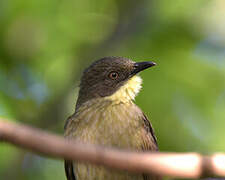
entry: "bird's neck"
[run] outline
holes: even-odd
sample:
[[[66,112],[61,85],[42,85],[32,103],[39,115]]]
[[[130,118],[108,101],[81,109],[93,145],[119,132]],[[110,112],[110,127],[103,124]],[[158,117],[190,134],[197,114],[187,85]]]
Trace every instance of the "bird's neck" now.
[[[105,100],[108,100],[114,103],[115,104],[131,102],[135,99],[136,96],[139,92],[141,88],[142,80],[138,75],[134,76],[130,79],[114,93],[112,95],[104,97]]]

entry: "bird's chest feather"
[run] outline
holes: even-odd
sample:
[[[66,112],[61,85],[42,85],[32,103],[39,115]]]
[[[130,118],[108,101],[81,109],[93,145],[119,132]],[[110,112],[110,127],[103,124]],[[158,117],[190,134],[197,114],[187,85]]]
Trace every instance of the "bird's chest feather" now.
[[[142,141],[143,129],[144,131],[143,123],[139,115],[140,115],[141,111],[135,104],[131,103],[123,103],[119,104],[96,104],[78,113],[78,114],[74,120],[73,119],[74,123],[75,129],[71,136],[81,142],[88,143],[104,145],[111,147],[134,149],[141,147]]]
[[[96,103],[94,106],[93,104],[88,108],[83,108],[86,110],[81,110],[70,123],[73,123],[69,125],[65,135],[69,138],[75,139],[84,143],[88,143],[102,145],[109,147],[138,150],[142,150],[143,136],[144,132],[143,123],[139,117],[141,110],[137,106],[132,103],[124,104],[104,104],[104,102],[100,104]],[[78,163],[79,164],[74,164],[74,170],[77,179],[97,179],[101,180],[105,179],[112,180],[116,179],[119,180],[126,180],[124,179],[134,180],[143,179],[143,175],[137,174],[131,174],[127,172],[118,171],[110,170],[101,166],[94,166],[94,165]]]

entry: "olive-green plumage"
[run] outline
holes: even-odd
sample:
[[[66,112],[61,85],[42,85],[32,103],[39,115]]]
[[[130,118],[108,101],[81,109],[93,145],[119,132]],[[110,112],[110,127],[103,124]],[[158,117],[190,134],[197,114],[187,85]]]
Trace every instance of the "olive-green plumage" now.
[[[139,91],[141,87],[141,79],[136,74],[141,71],[156,64],[149,62],[136,63],[128,59],[120,57],[107,57],[99,60],[94,63],[86,70],[84,72],[81,80],[80,89],[75,112],[67,121],[65,127],[65,136],[67,139],[80,141],[84,143],[89,143],[122,149],[126,149],[138,151],[157,151],[158,149],[156,139],[150,122],[140,109],[140,108],[133,103],[135,96]],[[128,172],[112,170],[105,167],[79,163],[69,161],[65,161],[65,167],[67,178],[69,180],[91,180],[95,179],[100,180],[131,180],[154,180],[159,179],[159,177],[142,174],[135,174]]]

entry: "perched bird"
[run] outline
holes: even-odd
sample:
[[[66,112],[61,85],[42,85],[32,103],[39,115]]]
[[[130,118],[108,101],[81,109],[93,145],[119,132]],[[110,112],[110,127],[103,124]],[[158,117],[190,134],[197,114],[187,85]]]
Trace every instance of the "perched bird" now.
[[[79,93],[77,102],[75,112],[71,117],[69,117],[65,125],[65,138],[72,140],[76,140],[85,143],[100,145],[121,149],[125,149],[139,151],[156,151],[158,150],[156,138],[152,126],[148,119],[137,105],[133,102],[141,87],[142,80],[137,74],[143,70],[156,65],[154,62],[135,62],[129,59],[121,57],[105,57],[95,62],[84,71],[81,80]],[[155,180],[160,178],[158,177],[145,174],[137,174],[128,172],[112,170],[101,166],[79,163],[66,160],[65,163],[65,169],[68,180],[105,180],[103,179],[112,180]]]

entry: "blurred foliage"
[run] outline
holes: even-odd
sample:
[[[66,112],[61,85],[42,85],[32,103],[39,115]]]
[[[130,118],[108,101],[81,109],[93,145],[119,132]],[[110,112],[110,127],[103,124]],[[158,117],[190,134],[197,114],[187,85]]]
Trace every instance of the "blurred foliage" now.
[[[135,101],[150,118],[154,126],[158,138],[160,149],[164,151],[196,151],[204,153],[209,153],[215,151],[224,151],[225,99],[225,1],[221,0],[191,0],[187,1],[179,0],[170,1],[144,0],[139,1],[129,0],[69,0],[65,1],[51,0],[29,0],[0,0],[0,116],[4,117],[57,133],[62,135],[65,119],[74,111],[80,75],[83,69],[93,61],[101,57],[110,55],[127,57],[136,61],[151,60],[157,62],[158,66],[141,74],[144,80],[143,89]],[[44,158],[5,144],[0,144],[0,179],[47,179],[65,179],[63,166],[63,162]]]

